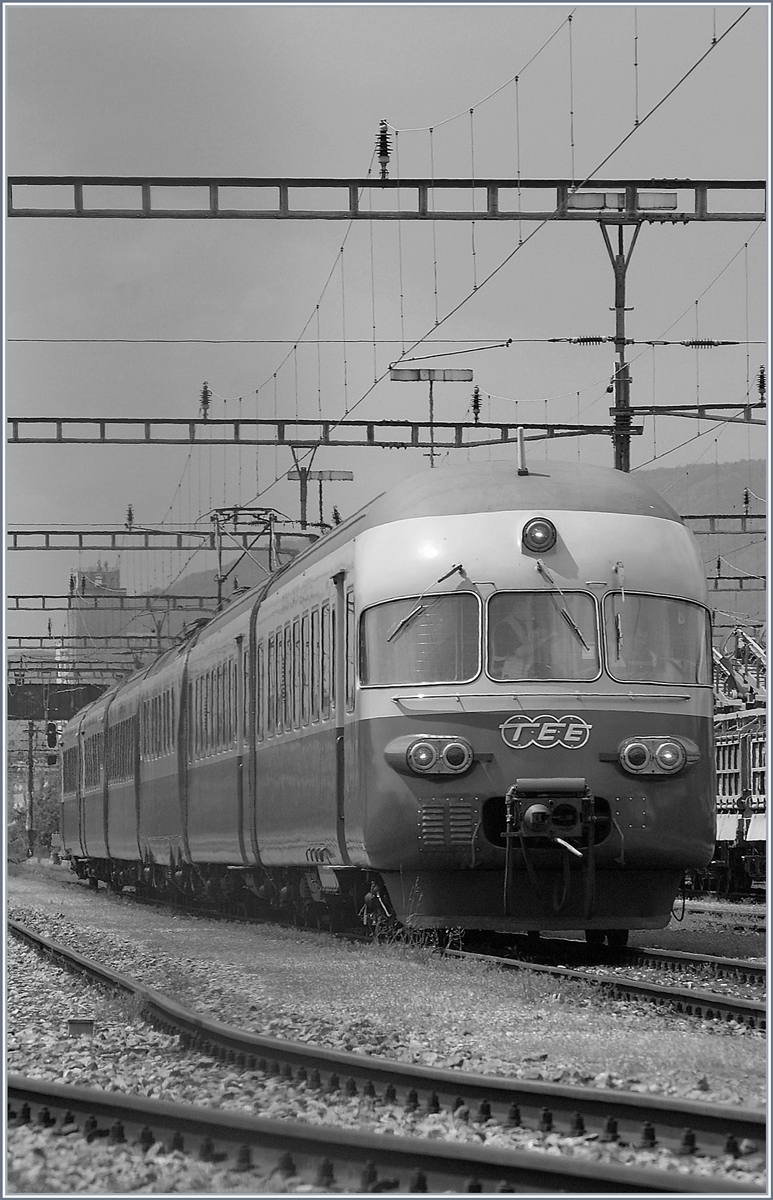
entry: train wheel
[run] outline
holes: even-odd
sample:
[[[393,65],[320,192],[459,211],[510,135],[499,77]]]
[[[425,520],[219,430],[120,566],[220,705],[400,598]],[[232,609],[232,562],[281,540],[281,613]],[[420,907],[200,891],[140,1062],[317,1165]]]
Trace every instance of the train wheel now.
[[[587,944],[591,946],[601,946],[604,944],[606,936],[606,931],[597,929],[585,929],[585,939]]]
[[[625,949],[628,943],[629,935],[629,930],[625,929],[615,929],[607,931],[606,935],[609,948],[612,950],[621,950]]]

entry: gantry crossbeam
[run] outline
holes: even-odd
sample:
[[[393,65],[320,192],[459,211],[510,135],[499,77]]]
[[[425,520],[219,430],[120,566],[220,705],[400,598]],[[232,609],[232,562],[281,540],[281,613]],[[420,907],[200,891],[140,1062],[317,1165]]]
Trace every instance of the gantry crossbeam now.
[[[711,591],[766,591],[766,575],[752,575],[740,577],[721,575],[709,575],[706,580]]]
[[[742,533],[753,533],[764,534],[766,530],[766,517],[762,514],[713,514],[682,514],[682,520],[690,523],[690,528],[694,534],[717,534],[736,535]]]
[[[42,677],[53,675],[66,676],[89,674],[99,675],[124,674],[138,670],[137,666],[131,658],[94,660],[74,657],[68,660],[59,660],[24,657],[7,659],[7,674],[9,678],[17,676],[19,672],[24,672],[26,680],[35,675]],[[158,653],[157,649],[147,653]]]
[[[584,181],[581,189],[572,179],[461,178],[359,179],[306,178],[70,176],[10,176],[7,185],[8,217],[59,218],[310,220],[575,221],[603,221],[608,224],[626,224],[644,220],[655,223],[764,220],[766,183],[760,180],[618,179]],[[329,206],[315,202],[314,192],[326,191]],[[534,208],[523,208],[524,197],[537,193]],[[749,192],[758,194],[757,208],[746,203]],[[301,194],[305,207],[293,207],[296,192]],[[724,207],[711,208],[714,198]]]
[[[169,610],[215,612],[217,603],[213,596],[174,596],[150,594],[134,595],[106,595],[102,596],[71,594],[63,595],[17,594],[6,596],[7,610],[12,611],[95,611],[116,610],[132,612],[163,612]]]
[[[93,645],[97,653],[107,650],[121,650],[141,653],[158,649],[158,635],[149,633],[143,634],[104,635],[88,633],[80,636],[76,635],[6,635],[6,645],[9,650],[42,650],[50,653],[52,649],[61,649],[82,654],[85,650],[84,642],[88,641],[89,646]]]
[[[684,418],[700,420],[711,420],[723,423],[738,423],[767,425],[765,417],[752,417],[752,410],[761,411],[766,409],[766,402],[754,403],[693,405],[672,406],[664,405],[648,406],[630,405],[624,411],[633,416],[647,415]],[[610,407],[610,414],[616,414],[619,410]],[[726,415],[731,412],[737,415]]]
[[[218,550],[218,538],[216,532],[200,531],[193,527],[189,529],[155,530],[119,527],[109,529],[88,530],[59,528],[55,529],[36,528],[6,530],[6,550],[108,550],[121,551],[142,550],[183,551],[205,549]],[[268,543],[268,532],[235,532],[228,529],[228,550],[239,547],[249,551],[261,537]],[[274,540],[280,553],[285,540],[291,538],[312,542],[319,538],[319,526],[316,532],[291,528],[287,531],[275,530]]]
[[[362,421],[284,420],[261,418],[231,420],[227,419],[52,417],[8,417],[9,442],[20,444],[51,444],[166,445],[170,444],[284,446],[306,449],[318,446],[443,449],[483,446],[516,441],[518,428],[524,428],[528,440],[598,434],[611,436],[614,431],[611,425],[528,423],[421,422],[405,420]],[[633,435],[642,434],[643,426],[630,430]],[[209,437],[198,436],[197,431],[209,430]],[[308,436],[299,435],[299,430],[308,431]]]

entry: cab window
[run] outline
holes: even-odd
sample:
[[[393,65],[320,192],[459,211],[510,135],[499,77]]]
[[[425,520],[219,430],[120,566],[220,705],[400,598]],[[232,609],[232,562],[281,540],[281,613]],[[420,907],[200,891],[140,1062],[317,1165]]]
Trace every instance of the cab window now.
[[[480,603],[476,593],[456,592],[400,599],[373,606],[363,612],[360,624],[360,678],[363,685],[377,685],[462,682],[471,680],[479,673],[480,647]]]
[[[699,604],[675,598],[630,593],[626,591],[606,595],[604,606],[606,653],[609,672],[617,680],[710,685],[712,681],[710,624],[708,612]]]
[[[596,613],[594,599],[589,594],[555,590],[535,592],[501,592],[491,596],[488,609],[488,673],[495,680],[589,680],[600,674],[600,659],[596,628]]]

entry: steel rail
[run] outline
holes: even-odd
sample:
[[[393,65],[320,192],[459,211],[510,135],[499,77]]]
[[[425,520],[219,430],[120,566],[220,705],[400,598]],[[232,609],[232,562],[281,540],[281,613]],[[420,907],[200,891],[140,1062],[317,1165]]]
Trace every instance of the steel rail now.
[[[219,1146],[239,1147],[234,1167],[243,1171],[253,1167],[252,1153],[256,1151],[269,1171],[285,1178],[306,1174],[319,1187],[371,1192],[400,1190],[401,1179],[383,1177],[386,1172],[412,1176],[405,1191],[457,1191],[536,1190],[541,1192],[706,1193],[706,1175],[611,1164],[560,1155],[485,1147],[468,1143],[444,1143],[417,1138],[368,1133],[348,1128],[252,1117],[236,1110],[220,1111],[10,1075],[7,1090],[13,1110],[10,1126],[28,1123],[35,1109],[38,1125],[72,1127],[76,1113],[86,1117],[82,1128],[87,1138],[106,1137],[113,1146],[127,1141],[127,1129],[146,1150],[162,1134],[172,1134],[172,1148],[186,1150],[195,1142],[200,1158],[215,1160]],[[762,1193],[764,1189],[711,1174],[711,1192],[737,1194]],[[52,1108],[64,1114],[57,1123]]]
[[[624,963],[670,967],[675,970],[709,969],[718,977],[732,978],[745,982],[766,983],[767,967],[765,962],[753,962],[722,957],[646,948],[631,948],[626,951],[623,959]]]
[[[443,953],[449,956],[495,964],[506,969],[520,969],[598,985],[611,990],[624,999],[645,999],[650,1002],[668,1004],[680,1012],[708,1019],[738,1020],[752,1028],[765,1029],[767,1009],[763,1002],[748,1000],[698,989],[686,989],[634,980],[624,976],[595,974],[563,967],[538,964],[515,959],[477,954],[446,949]]]
[[[586,943],[575,939],[544,937],[539,944],[539,950],[551,955],[566,954],[576,956],[586,963],[589,952],[599,950],[601,955],[593,960],[592,965],[608,961],[616,965],[648,965],[688,971],[702,969],[710,970],[718,977],[734,978],[744,982],[765,983],[767,975],[766,962],[761,962],[646,947],[629,947],[621,952],[606,951],[602,948],[591,947]]]
[[[579,1121],[589,1131],[608,1137],[613,1124],[620,1138],[635,1143],[652,1139],[678,1152],[684,1145],[686,1134],[697,1137],[702,1153],[723,1154],[743,1139],[765,1144],[765,1114],[756,1110],[642,1094],[499,1077],[394,1062],[387,1059],[332,1050],[243,1031],[191,1011],[146,986],[57,943],[14,920],[8,920],[9,931],[66,968],[81,971],[105,986],[132,994],[142,1001],[144,1018],[216,1058],[290,1079],[297,1078],[323,1090],[369,1095],[377,1085],[405,1098],[406,1107],[418,1108],[420,1091],[429,1112],[437,1105],[456,1109],[463,1094],[465,1103],[500,1120],[544,1131],[577,1130]]]

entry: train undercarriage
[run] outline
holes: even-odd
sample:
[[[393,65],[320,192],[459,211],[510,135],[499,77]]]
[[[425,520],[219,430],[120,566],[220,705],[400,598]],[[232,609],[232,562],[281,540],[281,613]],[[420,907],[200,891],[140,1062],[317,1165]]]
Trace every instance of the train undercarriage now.
[[[192,864],[180,859],[165,863],[73,857],[70,863],[72,872],[96,889],[101,882],[113,893],[131,892],[140,898],[159,901],[241,919],[268,919],[272,917],[301,926],[334,931],[352,927],[355,922],[370,928],[397,925],[386,891],[375,873],[358,870],[333,871],[324,867],[241,868],[220,864]]]

